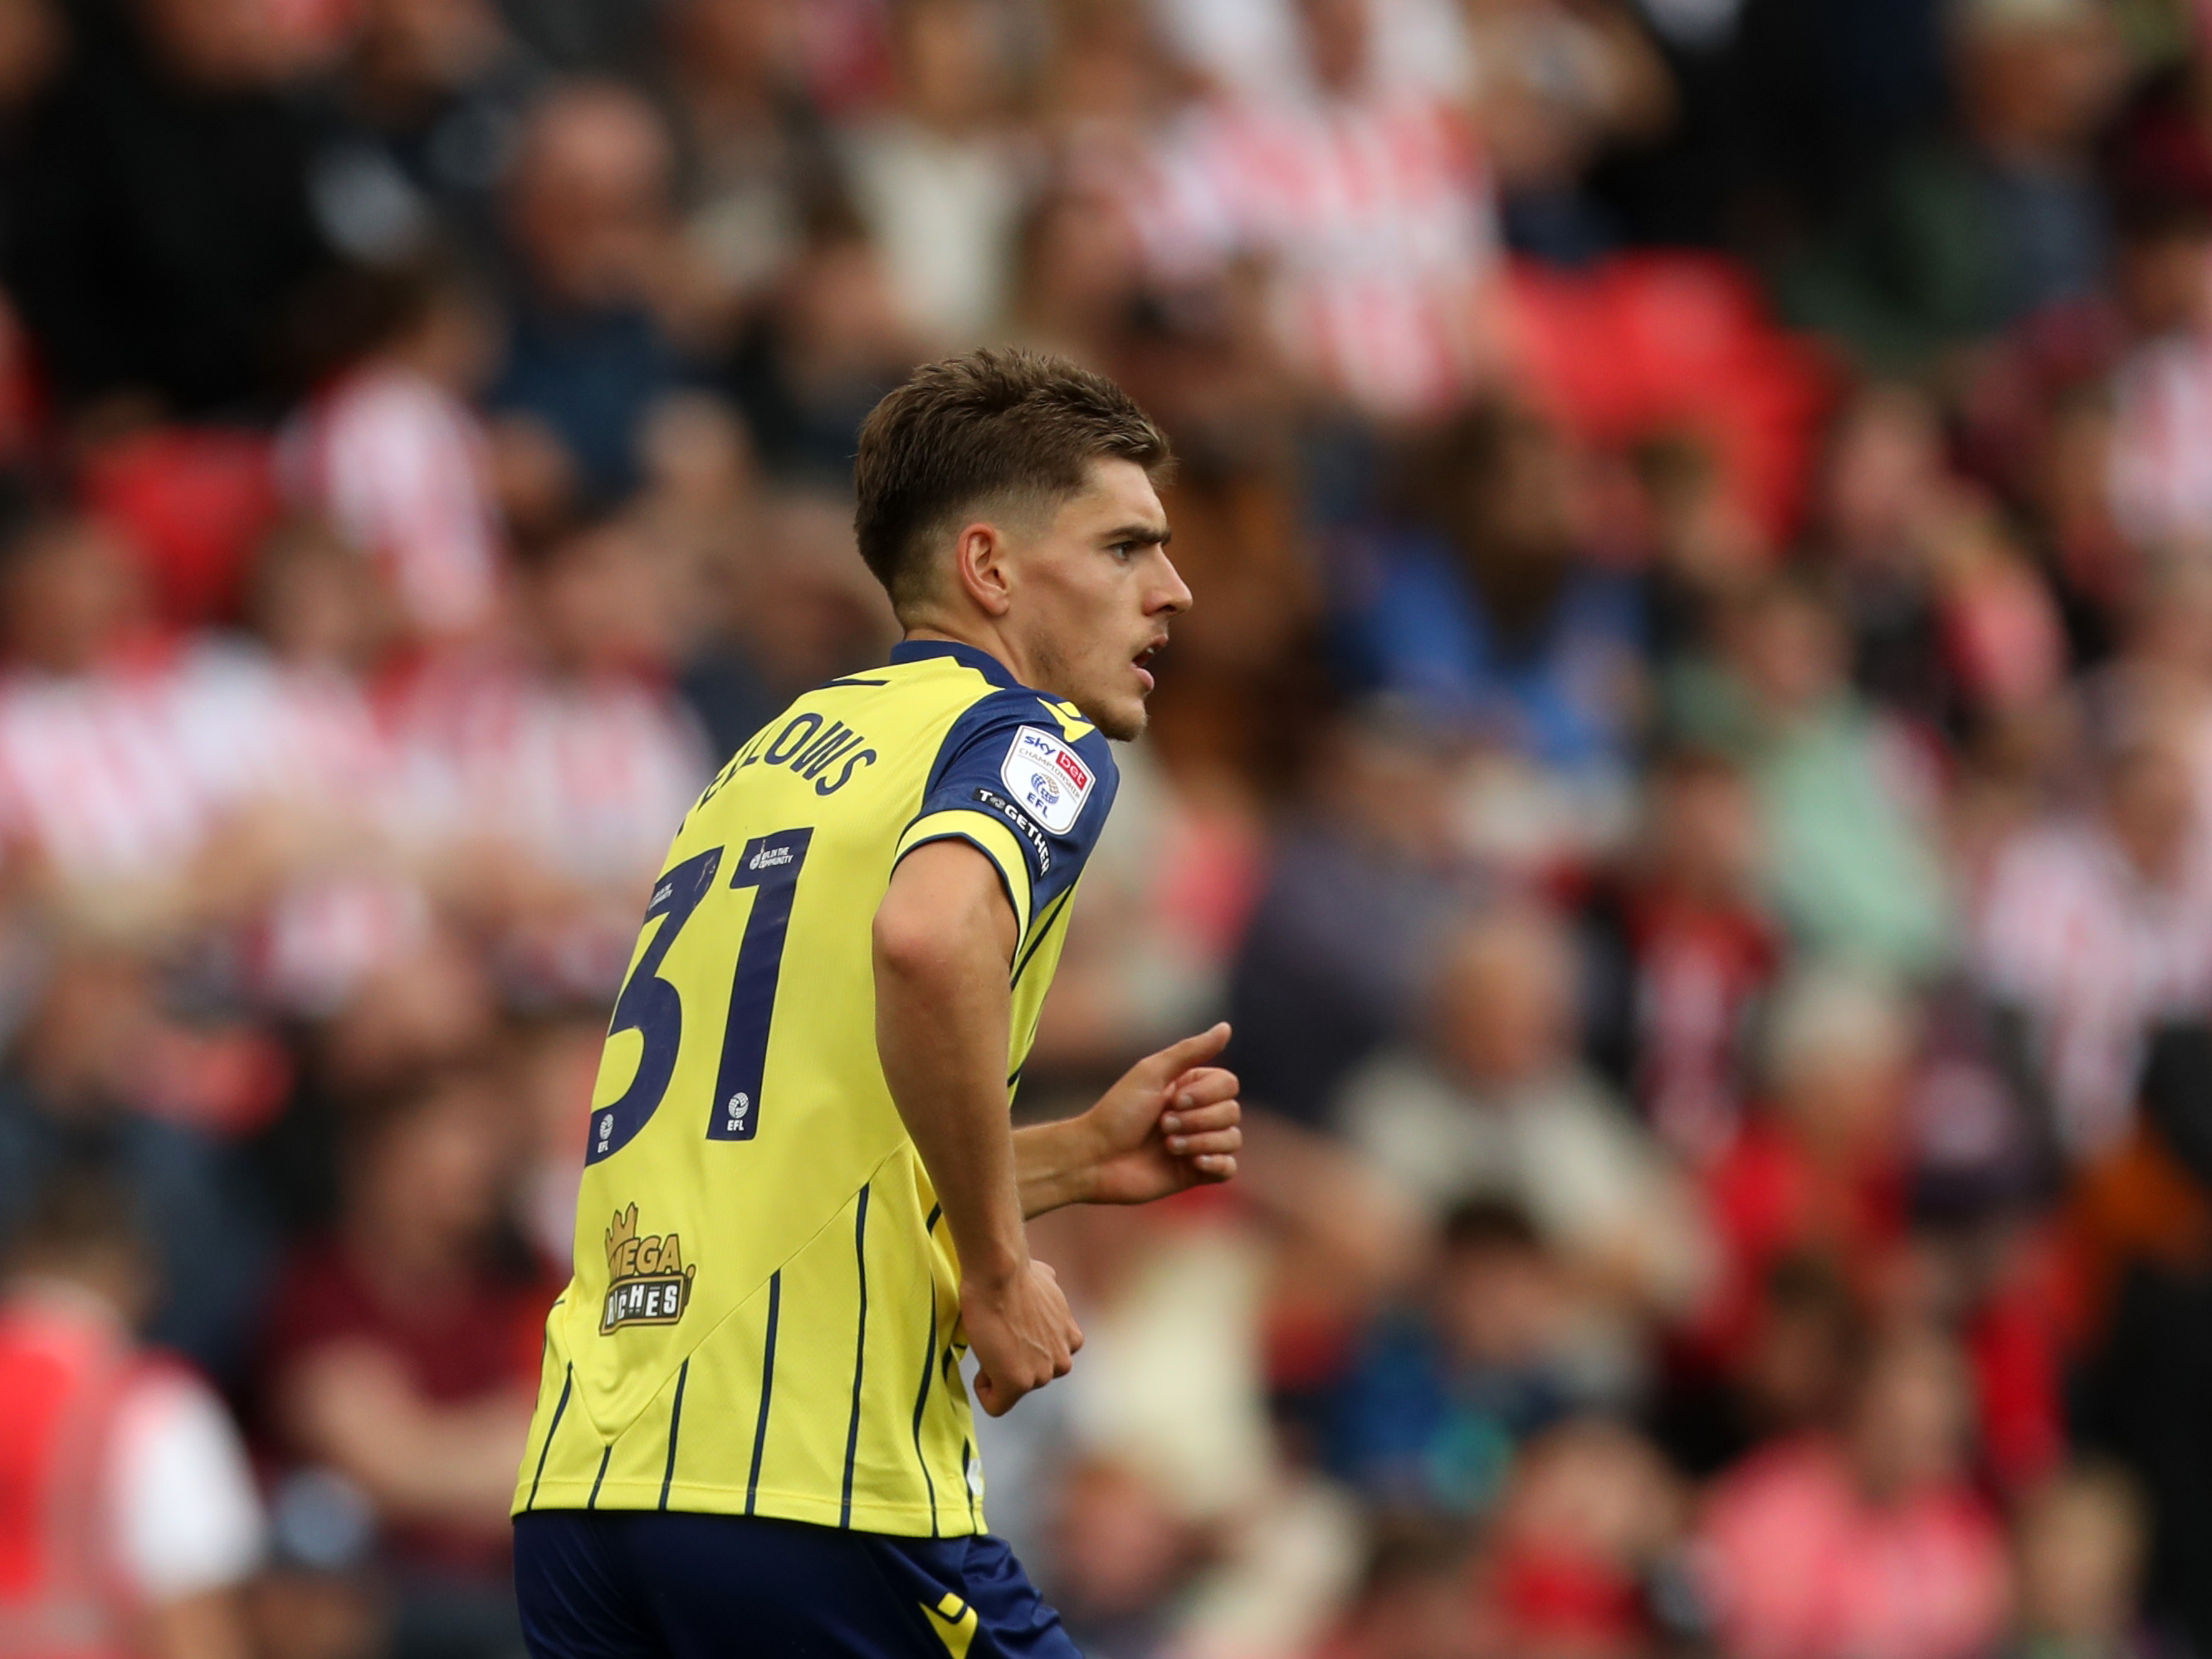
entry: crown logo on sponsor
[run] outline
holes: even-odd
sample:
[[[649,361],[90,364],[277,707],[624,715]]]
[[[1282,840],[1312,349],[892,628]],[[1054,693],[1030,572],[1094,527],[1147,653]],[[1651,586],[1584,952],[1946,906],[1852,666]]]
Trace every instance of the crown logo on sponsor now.
[[[680,1237],[675,1232],[642,1236],[638,1231],[638,1206],[634,1203],[613,1213],[605,1239],[610,1281],[603,1309],[600,1333],[607,1334],[628,1324],[674,1324],[682,1316],[688,1304],[697,1267],[684,1262]]]

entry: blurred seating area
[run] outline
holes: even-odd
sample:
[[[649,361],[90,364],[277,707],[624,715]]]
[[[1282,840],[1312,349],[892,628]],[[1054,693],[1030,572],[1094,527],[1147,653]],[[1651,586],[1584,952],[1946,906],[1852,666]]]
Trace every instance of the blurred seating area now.
[[[1089,1339],[1073,1376],[981,1426],[988,1513],[1096,1659],[2212,1659],[2212,6],[2197,0],[0,0],[0,1603],[120,1598],[157,1659],[515,1659],[506,1516],[550,1301],[565,1276],[599,1038],[668,835],[714,766],[800,689],[882,659],[896,629],[850,544],[849,462],[860,417],[916,362],[984,343],[1048,349],[1115,374],[1174,435],[1174,556],[1194,592],[1090,878],[1017,1114],[1077,1110],[1141,1053],[1226,1016],[1250,1118],[1240,1180],[1148,1211],[1061,1211],[1034,1224]],[[118,1575],[88,1589],[40,1558],[33,1500],[62,1377],[125,1376],[113,1399]]]

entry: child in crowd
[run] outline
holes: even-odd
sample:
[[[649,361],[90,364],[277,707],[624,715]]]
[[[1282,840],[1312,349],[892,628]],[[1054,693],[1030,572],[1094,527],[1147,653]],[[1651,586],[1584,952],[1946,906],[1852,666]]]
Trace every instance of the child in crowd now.
[[[1575,1410],[1594,1393],[1591,1379],[1577,1375],[1572,1346],[1573,1304],[1560,1266],[1523,1212],[1505,1200],[1474,1200],[1459,1206],[1447,1218],[1423,1306],[1382,1321],[1341,1388],[1332,1426],[1333,1461],[1340,1471],[1388,1510],[1466,1516],[1482,1514],[1498,1501],[1520,1444]]]

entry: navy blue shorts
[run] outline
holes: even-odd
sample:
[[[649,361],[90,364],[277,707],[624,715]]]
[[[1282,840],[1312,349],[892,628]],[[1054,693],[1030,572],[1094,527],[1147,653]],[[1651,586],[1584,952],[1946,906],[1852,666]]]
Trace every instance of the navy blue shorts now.
[[[988,1535],[934,1540],[894,1537],[767,1519],[679,1512],[538,1510],[516,1518],[514,1568],[523,1630],[532,1659],[1079,1659],[1078,1651],[1005,1543]]]

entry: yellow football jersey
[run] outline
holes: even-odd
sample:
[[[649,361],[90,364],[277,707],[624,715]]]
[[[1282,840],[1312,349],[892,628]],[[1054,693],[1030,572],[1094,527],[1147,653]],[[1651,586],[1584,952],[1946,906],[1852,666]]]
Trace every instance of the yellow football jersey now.
[[[888,665],[811,690],[745,744],[687,814],[653,891],[603,1054],[587,1139],[572,1279],[548,1320],[541,1390],[514,1501],[515,1510],[599,1507],[748,1514],[915,1536],[984,1530],[969,1406],[957,1365],[958,1265],[928,1177],[890,1098],[875,1045],[872,924],[897,859],[927,841],[966,839],[997,866],[1018,921],[1009,1099],[1059,957],[1073,890],[1115,795],[1117,775],[1105,738],[1070,706],[1021,687],[994,657],[966,645],[902,644]]]

